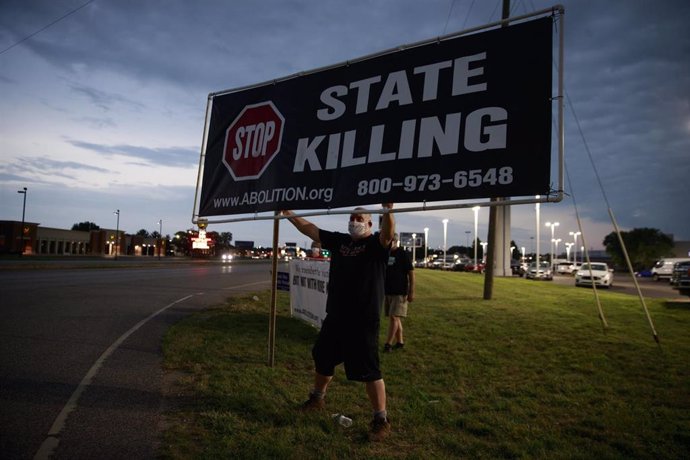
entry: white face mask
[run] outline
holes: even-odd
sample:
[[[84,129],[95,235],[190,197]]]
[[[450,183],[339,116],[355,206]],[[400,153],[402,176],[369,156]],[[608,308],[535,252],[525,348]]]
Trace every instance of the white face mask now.
[[[348,224],[348,231],[352,238],[361,238],[366,235],[368,231],[368,227],[367,223],[363,222],[350,221]]]

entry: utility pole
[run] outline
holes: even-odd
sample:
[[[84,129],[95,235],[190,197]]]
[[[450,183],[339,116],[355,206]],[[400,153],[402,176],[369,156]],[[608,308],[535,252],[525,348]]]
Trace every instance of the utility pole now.
[[[20,256],[24,254],[25,248],[24,236],[25,216],[26,201],[27,191],[27,187],[23,187],[23,190],[18,191],[17,193],[23,194],[23,202],[22,219],[20,233],[20,239],[21,237],[20,246]]]
[[[485,270],[484,290],[483,297],[484,300],[491,300],[493,291],[493,281],[496,270],[500,276],[506,276],[505,259],[506,241],[510,241],[510,207],[506,205],[500,205],[497,203],[508,199],[496,197],[490,200],[494,205],[490,207],[489,214],[489,222],[487,239],[489,244],[488,246],[487,259]],[[508,19],[510,12],[510,0],[503,0],[502,5],[502,19]],[[506,27],[508,23],[504,23],[501,27]],[[508,271],[509,267],[510,260],[508,261]]]
[[[120,242],[119,237],[119,224],[120,210],[118,209],[113,213],[117,215],[116,233],[115,246],[115,255],[114,260],[117,260],[119,249]]]

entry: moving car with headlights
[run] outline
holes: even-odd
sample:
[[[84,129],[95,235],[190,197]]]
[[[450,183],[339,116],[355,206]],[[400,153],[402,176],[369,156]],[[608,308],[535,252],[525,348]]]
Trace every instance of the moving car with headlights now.
[[[221,261],[224,262],[231,262],[233,259],[233,255],[229,253],[223,253],[221,256]]]
[[[690,296],[690,261],[683,262],[678,262],[674,264],[674,267],[671,280],[671,284],[672,288],[678,290],[680,295],[685,295]]]
[[[537,270],[537,263],[533,261],[530,265],[526,273],[526,278],[530,279],[553,280],[553,275],[550,262],[543,261],[539,263],[539,267]]]
[[[608,265],[605,263],[592,262],[594,263],[585,263],[580,266],[575,275],[575,286],[590,286],[594,284],[599,287],[611,287],[613,284],[613,269],[609,269]]]

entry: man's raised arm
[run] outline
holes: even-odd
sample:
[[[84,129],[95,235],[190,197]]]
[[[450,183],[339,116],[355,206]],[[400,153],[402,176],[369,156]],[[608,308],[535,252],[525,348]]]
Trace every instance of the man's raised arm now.
[[[392,211],[393,207],[393,203],[384,203],[382,206],[390,211],[382,215],[381,228],[379,235],[380,244],[384,247],[389,247],[394,236],[395,230],[395,222],[394,217]]]
[[[319,232],[319,228],[312,223],[301,217],[296,216],[293,211],[289,210],[284,210],[280,213],[285,216],[289,216],[287,220],[291,222],[297,229],[297,230],[317,243],[320,243]]]

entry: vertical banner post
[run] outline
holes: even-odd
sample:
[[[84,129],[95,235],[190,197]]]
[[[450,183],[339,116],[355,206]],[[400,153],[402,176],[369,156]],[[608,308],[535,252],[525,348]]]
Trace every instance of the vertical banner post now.
[[[277,271],[278,249],[279,227],[279,220],[277,217],[274,221],[272,247],[273,245],[271,277],[271,294],[270,307],[269,330],[268,353],[268,367],[274,367],[275,359],[275,336],[276,314],[277,290]],[[278,216],[280,212],[276,211],[274,216]]]

